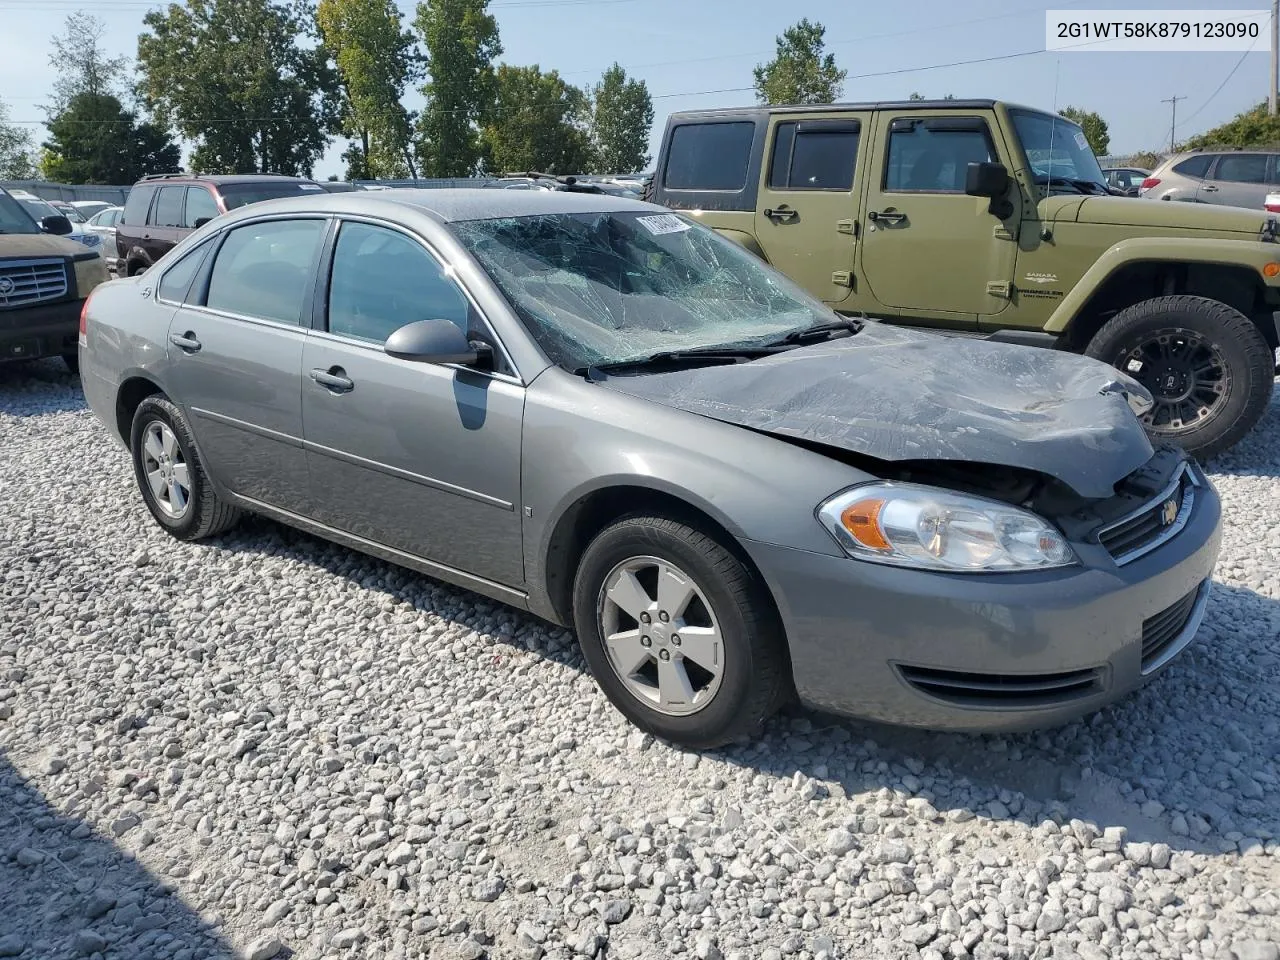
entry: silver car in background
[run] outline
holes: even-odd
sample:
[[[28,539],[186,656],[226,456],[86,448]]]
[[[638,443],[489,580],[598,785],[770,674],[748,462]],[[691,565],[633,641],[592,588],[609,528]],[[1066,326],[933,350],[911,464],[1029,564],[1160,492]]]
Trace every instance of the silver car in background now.
[[[1150,199],[1185,201],[1243,207],[1256,210],[1263,209],[1267,195],[1280,184],[1280,152],[1264,150],[1221,150],[1178,153],[1163,162],[1141,183],[1140,196]]]
[[[838,316],[744,249],[689,217],[624,197],[559,191],[470,189],[327,193],[252,204],[198,228],[144,274],[100,285],[85,311],[80,344],[83,391],[101,424],[129,453],[140,496],[159,526],[183,541],[215,536],[252,511],[574,628],[591,671],[613,704],[637,726],[679,744],[705,748],[755,733],[777,707],[793,697],[819,709],[902,724],[970,730],[1019,729],[1063,722],[1096,709],[1155,677],[1197,634],[1221,540],[1220,500],[1202,469],[1176,448],[1153,449],[1136,414],[1152,401],[1140,385],[1101,362],[1045,349],[946,338]]]

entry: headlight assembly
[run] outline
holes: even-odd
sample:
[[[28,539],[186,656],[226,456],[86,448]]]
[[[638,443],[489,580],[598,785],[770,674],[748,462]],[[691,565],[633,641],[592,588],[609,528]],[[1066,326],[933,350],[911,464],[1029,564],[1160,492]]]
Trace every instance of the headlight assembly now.
[[[850,556],[873,562],[947,572],[1009,572],[1069,566],[1079,561],[1061,533],[1035,514],[1004,503],[927,486],[906,483],[886,482],[863,485],[843,492],[823,503],[816,512],[820,521]]]

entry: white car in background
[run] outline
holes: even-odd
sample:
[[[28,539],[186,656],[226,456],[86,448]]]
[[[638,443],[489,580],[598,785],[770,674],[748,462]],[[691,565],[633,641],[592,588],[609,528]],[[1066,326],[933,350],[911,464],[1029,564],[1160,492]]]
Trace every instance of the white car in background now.
[[[39,224],[45,217],[56,216],[66,217],[65,213],[47,201],[29,192],[18,190],[10,190],[9,195],[20,202],[27,213]],[[66,236],[88,247],[102,252],[103,237],[89,230],[87,223],[73,221],[68,218],[73,230]]]
[[[105,201],[71,201],[70,205],[78,210],[86,220],[90,220],[101,212],[116,205]]]
[[[87,229],[101,237],[102,241],[101,251],[107,267],[108,271],[115,272],[118,259],[115,239],[116,235],[116,225],[123,211],[123,206],[108,206],[89,218],[86,225]]]

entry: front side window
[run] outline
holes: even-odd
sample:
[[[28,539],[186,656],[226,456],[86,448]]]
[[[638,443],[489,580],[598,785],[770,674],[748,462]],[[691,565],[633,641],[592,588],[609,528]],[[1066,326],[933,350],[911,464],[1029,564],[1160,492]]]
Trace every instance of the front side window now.
[[[317,219],[267,221],[249,224],[230,230],[216,256],[210,278],[206,304],[210,308],[244,316],[295,324],[303,324],[302,312],[313,267],[325,228],[325,221]]]
[[[169,186],[161,188],[154,210],[153,225],[161,227],[181,227],[182,223],[185,188],[178,186]]]
[[[777,127],[769,177],[770,188],[782,190],[833,190],[846,191],[852,188],[860,128],[857,121],[835,121],[782,122]]]
[[[398,231],[358,222],[343,223],[334,252],[328,300],[328,332],[380,344],[403,325],[421,320],[446,319],[468,332],[469,303],[460,289],[422,245]]]
[[[1225,154],[1220,157],[1213,179],[1226,182],[1257,183],[1266,182],[1267,154]]]
[[[211,220],[220,214],[212,194],[203,187],[188,187],[186,194],[186,203],[184,219],[184,226],[188,228],[195,228],[200,225],[197,221],[204,220]]]
[[[675,127],[671,137],[665,171],[664,188],[675,190],[738,191],[745,188],[755,130],[753,121],[739,122],[685,124]]]
[[[837,320],[834,313],[740,246],[684,216],[627,211],[510,217],[452,223],[450,229],[496,284],[549,357],[566,369],[634,360],[660,351],[759,345],[794,331]]]
[[[187,252],[165,271],[157,287],[157,299],[180,304],[185,300],[192,282],[204,261],[207,254],[212,245],[210,241],[205,241],[195,248]]]
[[[985,125],[981,120],[963,122],[969,129],[957,129],[963,125],[954,121],[928,121],[910,120],[895,122],[890,131],[884,190],[891,192],[923,192],[964,193],[968,163],[993,161],[995,156]]]

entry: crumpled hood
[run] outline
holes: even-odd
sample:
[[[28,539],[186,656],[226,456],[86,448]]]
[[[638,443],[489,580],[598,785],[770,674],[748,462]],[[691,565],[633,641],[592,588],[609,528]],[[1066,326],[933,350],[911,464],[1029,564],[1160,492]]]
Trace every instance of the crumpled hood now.
[[[1140,384],[1104,363],[1065,352],[938,335],[891,327],[872,321],[856,336],[787,351],[750,362],[640,375],[611,375],[599,381],[601,387],[706,417],[787,437],[794,437],[888,461],[955,460],[1025,468],[1057,478],[1086,498],[1111,497],[1118,481],[1144,464],[1155,453],[1125,394],[1150,402],[1150,396]]]

